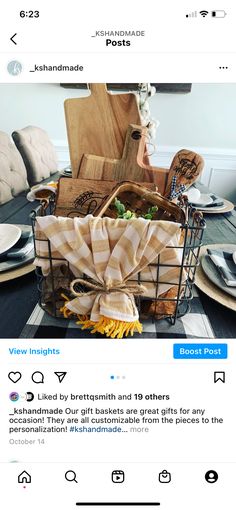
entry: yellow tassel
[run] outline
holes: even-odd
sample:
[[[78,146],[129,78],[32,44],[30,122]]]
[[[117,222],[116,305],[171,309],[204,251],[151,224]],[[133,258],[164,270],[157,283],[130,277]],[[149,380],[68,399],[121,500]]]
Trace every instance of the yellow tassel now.
[[[108,337],[122,339],[125,335],[126,337],[130,334],[132,337],[135,332],[142,333],[142,325],[139,321],[131,322],[126,322],[108,318],[104,316],[101,316],[100,320],[97,322],[92,321],[87,318],[83,321],[81,317],[76,323],[82,326],[82,330],[87,329],[92,329],[91,333],[99,333],[104,334]]]
[[[73,312],[69,310],[66,306],[65,304],[64,306],[60,308],[60,311],[66,319],[70,317],[72,314],[73,316]]]
[[[132,337],[135,332],[142,333],[143,326],[138,320],[134,322],[129,322],[121,321],[103,316],[101,316],[98,322],[91,321],[87,315],[82,316],[80,315],[76,315],[79,320],[75,323],[82,326],[82,330],[87,329],[91,329],[91,334],[98,332],[111,338],[116,338],[121,339],[125,336],[131,335]],[[63,315],[67,319],[71,316],[76,314],[68,309],[66,305],[70,299],[65,295],[61,293],[61,297],[66,300],[64,304],[60,309],[60,311]]]
[[[69,299],[65,294],[61,293],[61,298],[62,296],[63,300],[64,298],[67,303],[69,301]]]
[[[66,302],[67,304],[70,300],[66,295],[62,293],[61,296],[61,297],[66,300],[65,301],[64,305],[58,310],[63,314],[64,318],[68,319],[71,315],[75,315],[73,311],[70,311],[66,306]]]

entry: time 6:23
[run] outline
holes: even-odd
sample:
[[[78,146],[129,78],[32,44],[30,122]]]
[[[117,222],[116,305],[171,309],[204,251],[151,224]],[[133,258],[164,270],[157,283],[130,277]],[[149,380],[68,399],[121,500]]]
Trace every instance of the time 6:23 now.
[[[20,17],[23,18],[39,18],[40,13],[38,12],[40,11],[35,11],[31,10],[27,11],[22,10],[21,12],[20,10]]]

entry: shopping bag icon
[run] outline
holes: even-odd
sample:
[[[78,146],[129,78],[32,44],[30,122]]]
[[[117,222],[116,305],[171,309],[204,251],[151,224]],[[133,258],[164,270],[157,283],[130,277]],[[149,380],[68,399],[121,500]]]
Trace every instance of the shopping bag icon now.
[[[159,473],[159,482],[162,483],[170,483],[171,481],[171,472],[170,474],[167,470],[163,470],[163,471]]]

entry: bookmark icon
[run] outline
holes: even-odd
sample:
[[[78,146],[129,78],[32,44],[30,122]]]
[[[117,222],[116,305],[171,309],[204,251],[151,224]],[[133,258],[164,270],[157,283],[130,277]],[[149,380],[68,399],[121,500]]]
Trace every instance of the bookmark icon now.
[[[214,374],[214,383],[217,383],[219,381],[223,383],[225,383],[225,372],[223,371],[215,371]]]

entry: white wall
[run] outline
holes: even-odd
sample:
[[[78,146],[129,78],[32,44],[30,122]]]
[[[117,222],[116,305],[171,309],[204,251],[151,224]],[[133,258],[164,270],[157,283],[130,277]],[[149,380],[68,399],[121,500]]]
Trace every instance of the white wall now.
[[[211,186],[215,192],[222,192],[222,181],[225,196],[236,201],[236,130],[235,126],[236,112],[236,84],[193,84],[191,94],[157,94],[150,100],[150,104],[152,116],[161,122],[157,132],[157,154],[152,159],[153,163],[166,166],[168,165],[174,153],[181,148],[192,148],[199,152],[205,157],[206,165],[202,181]],[[68,155],[63,103],[66,98],[83,96],[87,92],[75,89],[64,89],[56,84],[0,84],[0,129],[10,134],[13,130],[22,128],[27,125],[37,125],[46,130],[57,147],[61,166],[68,162]]]
[[[10,133],[16,129],[22,128],[28,125],[33,125],[41,127],[47,131],[51,139],[56,140],[66,141],[66,131],[64,115],[64,108],[63,104],[65,99],[69,97],[76,97],[85,95],[85,91],[65,89],[56,84],[16,84],[0,84],[0,130]]]
[[[236,84],[193,84],[191,93],[187,94],[156,94],[150,101],[152,112],[161,122],[157,136],[157,140],[160,145],[169,145],[190,146],[220,148],[229,148],[236,149],[236,131],[235,127],[236,111]]]
[[[236,113],[236,84],[193,84],[191,94],[156,94],[150,101],[152,115],[159,119],[161,123],[157,134],[157,142],[159,146],[192,146],[236,149],[236,131],[235,127]],[[66,140],[66,135],[63,106],[63,102],[66,98],[83,96],[87,92],[74,89],[64,89],[56,84],[16,84],[0,84],[0,129],[9,133],[16,129],[31,124],[38,125],[48,131],[51,138],[58,140]]]

